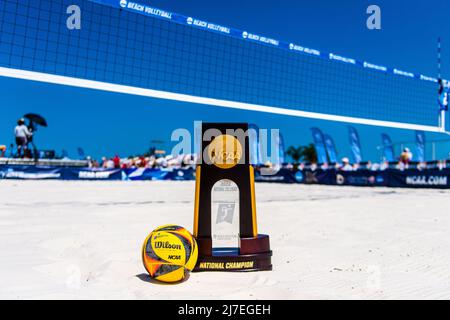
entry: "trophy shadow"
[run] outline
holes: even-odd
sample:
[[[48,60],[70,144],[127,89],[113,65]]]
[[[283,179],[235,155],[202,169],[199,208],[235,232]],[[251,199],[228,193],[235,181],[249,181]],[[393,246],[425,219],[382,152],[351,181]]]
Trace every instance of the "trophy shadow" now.
[[[187,272],[184,279],[180,281],[171,283],[167,283],[156,280],[152,278],[146,273],[144,273],[136,275],[137,276],[135,277],[144,282],[157,285],[166,286],[171,286],[183,283],[189,280],[190,276],[190,274],[191,273]]]

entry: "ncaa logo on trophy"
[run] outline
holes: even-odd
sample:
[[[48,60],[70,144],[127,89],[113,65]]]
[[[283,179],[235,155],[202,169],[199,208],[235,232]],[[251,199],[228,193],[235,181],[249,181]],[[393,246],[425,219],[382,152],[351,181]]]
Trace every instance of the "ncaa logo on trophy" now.
[[[194,271],[263,271],[272,270],[269,236],[258,234],[256,214],[256,208],[254,180],[254,169],[250,164],[248,128],[248,124],[242,123],[203,123],[201,131],[202,135],[200,162],[197,166],[194,219],[194,235],[197,241],[199,249],[198,261]]]

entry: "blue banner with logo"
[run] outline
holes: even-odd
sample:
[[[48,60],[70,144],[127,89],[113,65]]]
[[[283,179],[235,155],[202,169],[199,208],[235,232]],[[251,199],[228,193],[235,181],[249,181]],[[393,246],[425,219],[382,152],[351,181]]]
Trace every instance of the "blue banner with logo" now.
[[[298,181],[298,175],[296,178],[296,172],[292,170],[286,169],[281,169],[276,172],[276,173],[268,175],[262,175],[260,171],[259,170],[255,170],[255,181],[260,182],[268,182],[289,183],[300,183],[304,181],[301,177]]]
[[[391,139],[389,135],[383,133],[381,136],[382,140],[383,156],[385,160],[386,161],[391,162],[395,161],[395,156],[393,144]]]
[[[158,181],[165,180],[186,181],[195,180],[195,171],[193,168],[179,169],[173,169],[139,168],[132,169],[127,169],[123,170],[123,180],[142,181]]]
[[[31,166],[17,165],[0,165],[0,179],[42,180],[48,179],[67,180],[103,180],[107,181],[120,180],[159,180],[188,181],[195,180],[195,169],[190,167],[186,168],[157,169],[145,168],[121,169],[87,168],[64,167]]]
[[[329,172],[333,172],[334,178],[333,184],[337,185],[360,186],[388,186],[389,180],[386,171],[374,171],[368,170],[348,171],[344,171],[332,170]]]
[[[318,163],[326,163],[329,161],[328,160],[325,143],[322,131],[319,129],[315,127],[314,126],[311,130],[313,138],[314,145],[316,150],[318,161]]]
[[[196,172],[194,168],[188,168],[186,169],[176,169],[172,170],[171,179],[173,181],[191,181],[196,179]]]
[[[392,170],[388,170],[389,174],[389,186],[392,187],[424,188],[439,188],[446,189],[450,188],[450,169],[440,170],[436,169],[428,170],[420,170],[412,169],[403,171],[390,169]]]
[[[420,162],[424,162],[425,160],[425,132],[421,131],[416,131],[416,148],[417,158],[416,160]]]
[[[308,170],[303,170],[302,169],[301,174],[303,177],[303,181],[296,181],[299,183],[312,184],[316,184],[333,185],[334,183],[333,176],[333,172],[329,170],[321,170],[323,169],[312,170],[306,169]]]
[[[102,180],[106,181],[117,180],[122,180],[122,169],[114,169],[92,168],[62,168],[62,180]]]
[[[255,170],[255,181],[262,182],[307,184],[340,185],[374,187],[379,186],[405,188],[433,188],[450,189],[450,169],[429,169],[423,170],[413,169],[403,170],[389,169],[381,171],[362,170],[352,171],[343,171],[334,169],[324,170],[320,169],[316,170],[296,170],[283,168],[269,175],[262,175],[259,170]],[[63,167],[59,168],[42,166],[4,165],[0,165],[0,179],[39,180],[53,179],[58,180],[91,180],[104,181],[123,180],[154,181],[158,180],[185,181],[195,180],[195,168],[165,169],[152,169],[148,168],[126,169],[73,168]]]
[[[349,141],[352,154],[353,160],[354,163],[358,163],[362,162],[362,157],[361,146],[358,132],[357,131],[354,127],[350,126],[348,127],[349,133]]]
[[[330,135],[326,134],[324,136],[324,140],[327,152],[329,157],[329,161],[332,163],[336,163],[338,162],[336,149],[335,144],[333,139]]]
[[[140,168],[136,168],[132,169],[128,169],[124,170],[124,180],[134,180],[132,181],[141,180],[139,181],[148,180],[152,181],[155,180],[169,180],[172,174],[171,170],[162,169]]]
[[[0,165],[0,179],[8,179],[31,180],[41,180],[58,179],[62,179],[63,175],[63,169],[59,168],[44,166],[27,166],[5,165]]]

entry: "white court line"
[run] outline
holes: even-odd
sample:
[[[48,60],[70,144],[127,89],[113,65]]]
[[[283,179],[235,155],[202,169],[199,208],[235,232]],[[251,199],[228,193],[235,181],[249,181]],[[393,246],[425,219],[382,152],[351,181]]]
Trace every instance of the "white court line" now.
[[[387,127],[411,130],[419,130],[431,132],[444,132],[442,128],[431,126],[396,122],[350,117],[304,111],[284,108],[274,107],[231,101],[181,94],[142,88],[76,78],[23,70],[0,67],[0,76],[36,81],[55,84],[86,88],[141,96],[186,102],[198,104],[260,112],[299,117],[342,122],[367,125]]]

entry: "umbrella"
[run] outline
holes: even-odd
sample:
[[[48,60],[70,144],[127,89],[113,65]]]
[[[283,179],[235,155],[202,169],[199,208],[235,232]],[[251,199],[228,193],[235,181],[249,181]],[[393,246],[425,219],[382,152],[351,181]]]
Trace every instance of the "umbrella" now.
[[[47,127],[47,122],[42,116],[35,114],[30,113],[28,114],[27,114],[23,117],[29,120],[34,123],[44,127]]]

